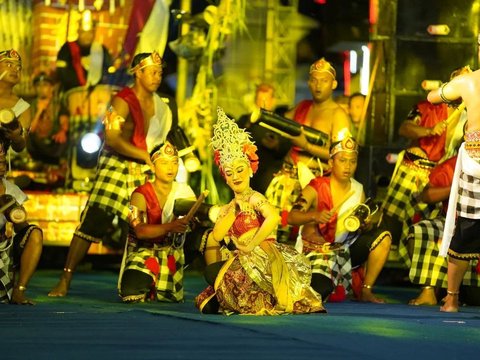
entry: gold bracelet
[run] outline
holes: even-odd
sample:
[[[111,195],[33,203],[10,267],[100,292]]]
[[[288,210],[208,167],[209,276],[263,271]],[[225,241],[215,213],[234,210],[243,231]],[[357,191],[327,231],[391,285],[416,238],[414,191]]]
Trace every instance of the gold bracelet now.
[[[448,104],[450,104],[454,101],[452,100],[450,100],[445,96],[444,91],[444,87],[449,83],[443,83],[440,88],[439,90],[439,94],[442,101]]]

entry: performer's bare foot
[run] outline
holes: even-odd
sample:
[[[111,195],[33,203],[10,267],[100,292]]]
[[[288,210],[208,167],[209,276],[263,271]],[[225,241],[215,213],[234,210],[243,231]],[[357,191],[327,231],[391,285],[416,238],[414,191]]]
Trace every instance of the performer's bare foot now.
[[[35,302],[25,297],[25,292],[26,288],[22,286],[18,286],[13,289],[12,296],[12,298],[10,302],[11,304],[28,305],[35,305]]]
[[[60,278],[59,282],[57,284],[48,294],[49,297],[64,297],[67,295],[72,277],[72,271],[69,269],[64,269],[64,271]]]
[[[435,294],[435,290],[432,286],[427,286],[422,288],[421,292],[418,297],[411,300],[410,300],[408,304],[417,306],[422,305],[435,305],[437,304],[437,300]]]
[[[445,312],[458,312],[459,310],[459,303],[458,298],[459,292],[457,291],[447,291],[447,295],[445,298],[445,303],[440,307],[440,311]]]
[[[368,285],[363,285],[362,287],[361,294],[358,300],[358,301],[362,302],[366,302],[377,303],[381,304],[385,303],[385,300],[378,298],[373,294],[372,290],[372,286]]]

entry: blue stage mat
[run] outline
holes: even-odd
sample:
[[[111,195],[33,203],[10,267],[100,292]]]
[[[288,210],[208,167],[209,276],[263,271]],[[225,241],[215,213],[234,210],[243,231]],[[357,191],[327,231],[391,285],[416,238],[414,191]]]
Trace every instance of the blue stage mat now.
[[[116,293],[116,274],[108,271],[90,272],[78,272],[75,276],[70,294],[65,298],[50,298],[45,296],[58,279],[59,271],[39,270],[32,280],[28,294],[38,302],[36,306],[0,305],[0,323],[1,359],[277,359],[381,359],[453,359],[478,358],[480,351],[480,307],[469,307],[456,314],[446,314],[438,311],[438,307],[411,307],[405,303],[416,295],[416,289],[381,286],[376,292],[388,300],[388,305],[349,302],[326,304],[328,314],[268,316],[228,316],[199,314],[193,304],[193,298],[205,286],[202,278],[197,272],[187,271],[185,283],[186,301],[180,304],[155,303],[135,304],[122,304]]]

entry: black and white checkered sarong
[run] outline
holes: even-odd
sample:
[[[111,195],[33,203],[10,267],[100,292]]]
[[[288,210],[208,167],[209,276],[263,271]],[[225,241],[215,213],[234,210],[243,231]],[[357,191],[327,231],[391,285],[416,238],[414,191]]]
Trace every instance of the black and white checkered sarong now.
[[[386,214],[398,220],[403,223],[402,234],[400,241],[400,245],[408,234],[409,228],[413,223],[414,215],[419,215],[421,219],[427,219],[431,217],[435,209],[439,209],[439,206],[425,204],[418,201],[416,195],[420,193],[429,181],[430,169],[421,168],[412,164],[402,163],[399,167],[387,190],[387,194],[383,202],[383,209]]]
[[[480,219],[480,208],[479,204],[480,194],[480,179],[462,172],[460,174],[458,188],[457,215],[465,218],[474,219]]]
[[[348,248],[344,248],[337,251],[326,253],[316,252],[318,251],[312,251],[306,254],[307,259],[310,261],[311,265],[312,273],[318,273],[332,280],[334,287],[342,284],[347,293],[351,291],[352,285],[352,267],[350,257],[350,252]]]
[[[125,270],[137,270],[150,276],[156,289],[157,300],[169,302],[178,302],[183,301],[184,294],[183,277],[185,260],[183,248],[177,248],[171,245],[161,247],[156,245],[152,248],[138,247],[134,244],[127,247],[127,255],[125,265]],[[158,265],[158,273],[154,273],[146,264],[147,261],[155,261]]]
[[[435,219],[421,221],[410,228],[408,240],[414,241],[414,247],[409,274],[409,277],[412,283],[421,285],[432,286],[447,288],[447,277],[448,259],[444,257],[439,257],[439,242],[443,236],[443,230],[445,223],[445,217],[442,216]],[[479,260],[474,260],[469,263],[467,271],[463,280],[463,285],[476,286],[480,286],[480,276],[476,272],[476,267]]]
[[[99,158],[96,176],[94,185],[88,200],[87,206],[97,206],[109,213],[116,215],[125,221],[128,219],[128,207],[131,195],[136,188],[147,181],[147,177],[148,165],[143,165],[133,161],[128,160],[110,152],[103,150]]]

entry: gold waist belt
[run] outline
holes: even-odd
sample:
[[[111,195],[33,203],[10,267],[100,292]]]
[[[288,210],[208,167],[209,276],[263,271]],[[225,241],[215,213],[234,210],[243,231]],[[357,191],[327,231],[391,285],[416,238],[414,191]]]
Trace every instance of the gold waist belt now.
[[[480,149],[480,141],[469,141],[465,142],[465,148],[467,151],[470,150],[476,150]]]

